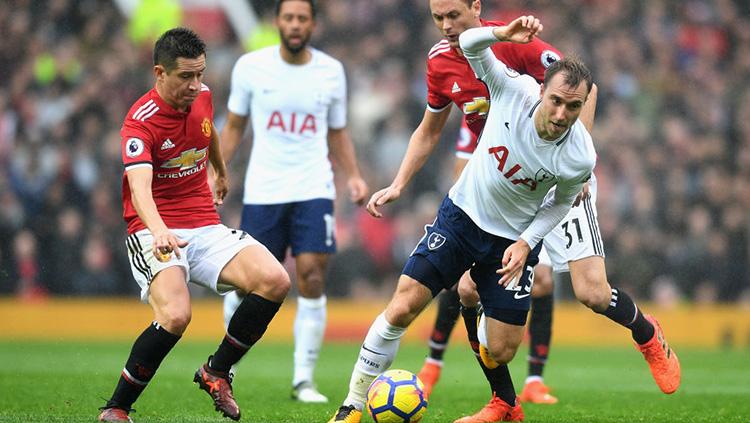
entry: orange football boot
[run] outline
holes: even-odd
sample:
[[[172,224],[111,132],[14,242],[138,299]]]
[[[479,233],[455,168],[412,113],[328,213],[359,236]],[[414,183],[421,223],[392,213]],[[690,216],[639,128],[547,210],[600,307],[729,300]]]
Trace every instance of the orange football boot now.
[[[670,394],[676,391],[680,385],[681,379],[681,370],[679,360],[677,356],[669,346],[666,340],[663,332],[657,320],[653,317],[649,315],[644,316],[654,327],[654,335],[650,341],[636,347],[642,352],[648,364],[653,377],[660,389],[666,394]]]
[[[427,360],[417,375],[418,379],[422,381],[423,385],[423,390],[425,401],[429,398],[434,387],[437,383],[439,379],[441,374],[442,366],[433,361]]]
[[[550,390],[541,380],[534,380],[525,384],[524,388],[518,397],[519,401],[524,402],[540,404],[554,404],[558,402],[557,398],[549,394]]]
[[[513,422],[519,422],[524,420],[524,414],[520,402],[516,399],[516,405],[512,407],[493,393],[492,399],[478,412],[473,415],[460,418],[454,421],[454,423],[483,423],[504,422],[508,421]]]

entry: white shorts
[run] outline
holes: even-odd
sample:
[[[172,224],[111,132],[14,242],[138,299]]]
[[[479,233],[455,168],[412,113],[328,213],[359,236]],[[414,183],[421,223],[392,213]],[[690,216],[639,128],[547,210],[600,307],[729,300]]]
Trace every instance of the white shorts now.
[[[544,246],[549,254],[552,264],[553,271],[558,273],[569,271],[568,262],[594,256],[605,256],[602,240],[597,217],[596,202],[596,181],[592,174],[590,184],[590,197],[571,209],[558,226],[544,238]]]
[[[167,262],[159,262],[152,253],[153,239],[151,232],[146,229],[139,231],[128,236],[126,242],[132,273],[141,290],[141,301],[148,302],[149,286],[154,277],[161,271],[171,266],[180,266],[185,270],[187,282],[192,282],[210,289],[222,295],[235,289],[234,287],[218,283],[219,274],[226,264],[241,250],[246,247],[261,244],[244,231],[229,228],[222,224],[218,224],[192,229],[174,229],[170,231],[189,244],[180,250],[181,258],[173,254]]]

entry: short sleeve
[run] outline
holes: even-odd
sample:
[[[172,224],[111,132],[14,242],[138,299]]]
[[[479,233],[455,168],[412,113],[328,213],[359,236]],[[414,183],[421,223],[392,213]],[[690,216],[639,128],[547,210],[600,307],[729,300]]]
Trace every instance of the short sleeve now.
[[[247,56],[242,56],[236,63],[233,69],[231,77],[231,87],[227,107],[230,112],[240,116],[246,116],[249,114],[253,91],[250,76],[249,78],[250,62]]]
[[[434,69],[434,62],[428,59],[427,66],[427,87],[428,91],[427,96],[427,103],[429,111],[437,113],[442,111],[451,105],[451,99],[441,94],[438,88],[441,82]]]
[[[129,120],[125,122],[121,131],[121,157],[126,170],[138,167],[152,167],[152,152],[153,138],[147,130],[139,125]]]
[[[332,93],[332,100],[329,107],[328,120],[328,127],[334,129],[340,129],[346,127],[347,121],[347,89],[346,78],[343,66],[339,62],[337,69],[336,83]]]

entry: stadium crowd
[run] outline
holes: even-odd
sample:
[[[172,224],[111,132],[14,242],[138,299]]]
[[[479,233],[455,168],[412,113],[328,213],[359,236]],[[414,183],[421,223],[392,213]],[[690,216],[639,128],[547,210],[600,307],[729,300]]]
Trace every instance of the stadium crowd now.
[[[599,215],[610,278],[640,297],[670,304],[681,300],[750,302],[750,85],[750,3],[739,0],[530,0],[483,1],[485,18],[506,20],[530,11],[546,25],[542,36],[565,53],[578,53],[592,69],[599,89],[594,139],[598,154]],[[149,69],[152,40],[132,41],[127,20],[110,0],[8,0],[0,10],[0,71],[7,76],[0,81],[0,292],[32,299],[52,295],[111,295],[137,292],[127,261],[120,197],[121,171],[119,126],[130,104],[153,83]],[[391,182],[413,130],[424,112],[426,93],[424,74],[426,55],[439,36],[431,21],[427,0],[325,0],[321,4],[314,44],[341,60],[346,65],[349,88],[350,127],[365,176],[374,191]],[[449,188],[459,113],[455,111],[440,151],[419,175],[401,201],[388,207],[386,219],[376,220],[344,201],[337,201],[338,252],[330,265],[329,296],[376,295],[393,291],[381,281],[391,280],[433,216],[441,197]],[[226,22],[210,39],[206,83],[213,91],[217,127],[223,124],[232,63],[244,50]],[[230,226],[238,226],[241,203],[241,185],[246,159],[231,162],[233,190],[221,213]],[[264,2],[255,1],[255,8],[264,16]]]

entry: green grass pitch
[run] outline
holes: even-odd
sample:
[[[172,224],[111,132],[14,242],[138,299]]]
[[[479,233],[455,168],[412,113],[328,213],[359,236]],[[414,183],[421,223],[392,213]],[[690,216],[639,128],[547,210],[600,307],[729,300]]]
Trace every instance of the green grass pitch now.
[[[683,371],[682,387],[672,396],[659,393],[638,351],[628,348],[573,348],[553,347],[545,374],[546,380],[561,401],[555,405],[524,405],[527,421],[552,422],[750,422],[750,350],[717,351],[678,349]],[[100,407],[110,395],[130,348],[130,343],[24,342],[1,341],[0,346],[0,422],[93,422]],[[292,368],[292,344],[260,342],[243,361],[234,384],[236,397],[242,409],[244,422],[326,422],[346,393],[350,373],[359,344],[324,344],[316,375],[320,389],[333,400],[329,405],[301,405],[289,399]],[[193,372],[215,348],[212,344],[183,342],[167,357],[155,378],[135,406],[137,412],[132,415],[136,422],[229,422],[214,411],[209,398],[192,383]],[[489,398],[488,387],[467,346],[462,343],[451,346],[446,354],[446,367],[430,401],[424,422],[450,422],[481,407]],[[392,367],[418,371],[427,347],[417,343],[406,343]],[[525,378],[525,344],[511,365],[517,390]]]

